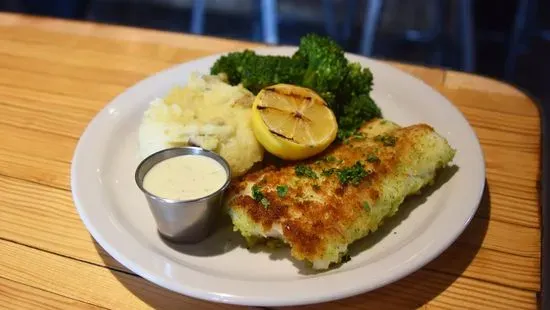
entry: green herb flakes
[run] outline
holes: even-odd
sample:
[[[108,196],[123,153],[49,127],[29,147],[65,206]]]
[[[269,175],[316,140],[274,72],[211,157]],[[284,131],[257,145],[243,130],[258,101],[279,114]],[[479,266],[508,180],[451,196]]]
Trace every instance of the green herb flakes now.
[[[261,200],[263,197],[263,192],[262,194],[261,190],[260,186],[259,186],[255,184],[255,185],[252,186],[252,198],[257,201]]]
[[[264,195],[261,190],[261,187],[256,184],[252,186],[252,198],[256,201],[260,202],[264,207],[265,208],[269,207],[270,204],[269,201]]]
[[[395,145],[397,141],[397,137],[388,135],[377,135],[374,139],[375,141],[382,142],[384,146],[395,146]]]
[[[367,155],[367,161],[371,163],[379,161],[379,159],[376,155],[371,153]]]
[[[332,155],[328,155],[330,156],[326,156],[325,159],[326,162],[336,162],[337,158],[334,156]]]
[[[339,129],[338,132],[338,139],[342,141],[344,141],[344,143],[346,143],[345,140],[351,136],[352,136],[355,131],[353,130],[349,130]]]
[[[370,174],[364,169],[364,165],[361,162],[357,161],[353,166],[341,169],[337,172],[340,183],[344,185],[346,184],[359,185],[364,178]]]
[[[366,139],[366,135],[364,133],[360,132],[356,131],[358,132],[353,133],[352,138],[356,140],[362,140]]]
[[[323,176],[330,176],[337,170],[334,168],[330,168],[328,169],[324,169],[321,174]]]
[[[288,192],[288,186],[284,185],[279,185],[276,187],[277,195],[282,198],[286,196]]]
[[[370,212],[371,208],[369,203],[366,201],[364,202],[363,203],[363,209],[364,209],[368,212]]]
[[[295,172],[296,176],[302,177],[306,177],[314,179],[317,179],[318,177],[316,173],[309,167],[305,165],[301,164],[298,164],[295,168]]]

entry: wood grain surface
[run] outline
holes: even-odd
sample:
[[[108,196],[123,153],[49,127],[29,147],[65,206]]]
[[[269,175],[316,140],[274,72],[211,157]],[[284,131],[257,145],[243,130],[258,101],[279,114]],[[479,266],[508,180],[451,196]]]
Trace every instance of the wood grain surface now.
[[[148,309],[219,309],[240,307],[207,302],[176,294],[155,285],[134,274],[111,257],[95,242],[83,225],[73,204],[70,189],[70,163],[77,140],[93,116],[114,97],[136,82],[158,71],[179,63],[216,53],[256,46],[251,43],[155,31],[7,14],[0,14],[0,207],[0,304],[6,309]],[[391,64],[422,79],[452,101],[465,115],[481,141],[487,165],[487,189],[477,214],[465,231],[449,249],[422,269],[399,281],[369,293],[321,305],[326,309],[442,309],[447,308],[536,309],[540,283],[540,205],[538,187],[540,168],[540,117],[538,109],[528,97],[513,87],[495,80],[468,74],[391,62]],[[320,305],[297,308],[316,308]]]

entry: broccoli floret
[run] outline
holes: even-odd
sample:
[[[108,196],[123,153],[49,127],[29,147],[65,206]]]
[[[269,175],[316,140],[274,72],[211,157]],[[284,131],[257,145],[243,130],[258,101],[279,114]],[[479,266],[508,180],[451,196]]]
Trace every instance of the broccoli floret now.
[[[344,138],[350,135],[361,126],[364,121],[377,117],[381,117],[381,112],[379,108],[375,103],[370,96],[370,91],[372,90],[373,78],[371,71],[367,68],[363,68],[359,63],[349,63],[347,73],[340,87],[337,98],[338,102],[346,102],[341,112],[341,116],[338,120],[339,126],[339,137]]]
[[[216,75],[222,73],[226,75],[228,80],[228,83],[232,85],[236,85],[241,82],[242,76],[243,65],[249,62],[249,59],[257,56],[253,51],[247,50],[241,52],[233,52],[219,58],[214,64],[211,68],[211,74]]]
[[[343,114],[338,121],[339,128],[338,137],[342,139],[349,137],[362,125],[364,121],[372,119],[377,117],[381,117],[381,112],[379,108],[368,94],[363,94],[357,95],[353,94],[349,102],[344,107]]]
[[[258,56],[247,59],[247,62],[242,65],[241,76],[241,84],[255,94],[265,87],[281,83],[292,84],[299,85],[303,76],[305,67],[303,63],[299,62],[288,57],[280,56]]]
[[[339,88],[340,89],[339,96],[341,96],[343,100],[349,100],[350,96],[364,94],[369,94],[372,89],[373,81],[373,76],[371,72],[368,68],[364,68],[358,63],[350,63],[347,67],[347,73],[341,84]]]
[[[304,74],[305,64],[289,57],[281,56],[268,56],[258,55],[252,51],[248,50],[242,52],[231,53],[217,60],[211,69],[211,74],[225,73],[228,78],[228,82],[232,85],[241,84],[255,94],[265,87],[280,83],[296,84],[300,84]]]
[[[309,34],[301,38],[298,51],[293,55],[293,59],[305,63],[306,67],[301,85],[314,90],[335,110],[335,106],[336,92],[339,88],[340,84],[346,75],[348,61],[345,57],[344,52],[338,44],[330,38],[321,36],[314,34]]]

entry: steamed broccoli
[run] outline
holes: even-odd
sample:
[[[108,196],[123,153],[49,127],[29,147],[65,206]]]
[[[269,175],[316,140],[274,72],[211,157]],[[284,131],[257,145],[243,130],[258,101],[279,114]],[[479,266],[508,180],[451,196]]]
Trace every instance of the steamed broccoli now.
[[[371,71],[367,68],[363,68],[359,63],[349,63],[347,69],[347,74],[342,82],[338,93],[337,100],[345,103],[338,121],[339,125],[339,137],[344,138],[349,136],[360,127],[363,121],[382,116],[379,108],[372,99],[369,94],[372,89],[373,81],[373,77]]]
[[[291,57],[281,56],[268,56],[258,55],[249,50],[242,52],[231,53],[218,59],[211,69],[211,74],[223,73],[227,75],[228,82],[233,85],[241,84],[252,92],[257,93],[262,89],[268,86],[280,83],[292,84],[310,88],[319,94],[329,105],[337,117],[339,128],[339,137],[344,138],[349,136],[361,126],[363,122],[376,117],[381,117],[381,112],[370,96],[373,78],[372,74],[368,68],[363,68],[357,63],[348,63],[343,50],[334,41],[329,38],[313,34],[309,34],[301,38],[299,48]]]
[[[369,94],[372,89],[373,81],[373,76],[371,72],[368,68],[364,68],[358,63],[350,63],[347,67],[347,73],[345,77],[340,85],[339,90],[339,95],[345,100],[349,100],[349,96],[350,97],[354,95],[365,94]]]
[[[338,123],[339,127],[338,136],[342,140],[352,135],[362,125],[364,121],[377,117],[381,117],[381,112],[379,108],[368,94],[362,94],[358,95],[353,95],[348,103],[344,107],[342,116],[339,118]]]
[[[300,85],[314,90],[335,110],[335,106],[336,92],[339,88],[340,84],[346,75],[348,61],[345,57],[342,49],[331,39],[313,34],[309,34],[301,38],[298,51],[293,56],[293,58],[307,64],[307,67],[304,73],[303,79]]]
[[[300,84],[304,73],[305,64],[289,57],[279,56],[266,56],[258,55],[248,49],[243,52],[237,52],[231,53],[218,59],[211,69],[211,74],[218,74],[223,73],[227,75],[228,81],[231,85],[241,84],[255,94],[265,87],[279,83]]]
[[[265,87],[280,83],[293,84],[299,84],[304,73],[304,64],[287,57],[279,56],[260,56],[256,55],[256,57],[250,57],[247,63],[241,67],[241,82],[243,86],[256,94]]]
[[[242,76],[243,65],[247,63],[249,58],[255,57],[255,52],[248,50],[241,52],[233,52],[219,58],[211,68],[211,74],[216,75],[222,73],[226,75],[228,79],[229,84],[233,85],[237,85],[241,82]]]

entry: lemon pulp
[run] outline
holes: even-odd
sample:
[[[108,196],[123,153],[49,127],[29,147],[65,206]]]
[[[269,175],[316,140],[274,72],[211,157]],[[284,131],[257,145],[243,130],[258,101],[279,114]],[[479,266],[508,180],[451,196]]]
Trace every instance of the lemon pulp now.
[[[252,128],[257,139],[267,151],[282,159],[291,160],[299,160],[313,156],[323,151],[335,140],[338,128],[334,114],[323,99],[315,92],[307,88],[285,84],[278,84],[263,89],[259,92],[254,101],[252,109]]]

